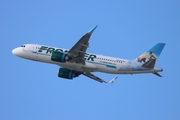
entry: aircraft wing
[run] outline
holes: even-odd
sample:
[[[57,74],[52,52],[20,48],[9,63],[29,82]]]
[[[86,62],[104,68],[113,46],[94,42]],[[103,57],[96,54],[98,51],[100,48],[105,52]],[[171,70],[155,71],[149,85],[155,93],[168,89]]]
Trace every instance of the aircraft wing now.
[[[69,50],[67,54],[73,58],[67,62],[73,62],[82,64],[86,64],[85,63],[84,57],[89,44],[89,39],[93,32],[97,27],[96,25],[95,27],[90,30],[90,31],[80,38],[80,40]]]
[[[108,82],[104,80],[103,80],[100,78],[96,76],[89,72],[90,73],[81,73],[84,75],[88,77],[93,79],[94,80],[98,81],[98,82],[110,84],[114,82],[117,78],[117,76],[113,78],[113,79]]]

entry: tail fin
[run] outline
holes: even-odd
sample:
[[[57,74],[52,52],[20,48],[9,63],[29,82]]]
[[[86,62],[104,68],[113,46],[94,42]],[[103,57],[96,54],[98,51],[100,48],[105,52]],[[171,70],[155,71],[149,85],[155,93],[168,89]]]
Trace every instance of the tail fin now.
[[[154,68],[155,63],[158,58],[160,55],[165,45],[165,43],[158,43],[155,45],[147,51],[141,55],[137,58],[137,61],[140,62],[145,63],[141,66],[143,67],[150,68]]]

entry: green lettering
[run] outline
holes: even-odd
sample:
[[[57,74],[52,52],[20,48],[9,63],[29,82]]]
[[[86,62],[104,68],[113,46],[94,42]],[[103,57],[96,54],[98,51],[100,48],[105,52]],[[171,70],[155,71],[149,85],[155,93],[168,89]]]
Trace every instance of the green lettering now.
[[[50,55],[55,49],[50,47],[51,48],[48,48],[46,53],[49,53],[50,51]]]
[[[63,50],[61,49],[57,49],[54,51],[61,52],[62,54]]]
[[[44,46],[41,46],[38,51],[38,52],[42,52],[43,50],[47,50],[48,47]]]
[[[67,50],[63,51],[66,53],[69,51]]]
[[[84,58],[86,61],[87,59],[89,55],[90,54],[85,53]]]
[[[96,55],[91,54],[88,58],[87,60],[95,61],[94,60],[95,57],[96,59]]]

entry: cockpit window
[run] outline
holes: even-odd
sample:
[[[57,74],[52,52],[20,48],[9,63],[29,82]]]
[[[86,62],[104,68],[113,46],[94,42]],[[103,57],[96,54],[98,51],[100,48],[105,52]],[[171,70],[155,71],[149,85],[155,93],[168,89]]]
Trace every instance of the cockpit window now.
[[[25,45],[20,46],[23,47],[25,47]]]

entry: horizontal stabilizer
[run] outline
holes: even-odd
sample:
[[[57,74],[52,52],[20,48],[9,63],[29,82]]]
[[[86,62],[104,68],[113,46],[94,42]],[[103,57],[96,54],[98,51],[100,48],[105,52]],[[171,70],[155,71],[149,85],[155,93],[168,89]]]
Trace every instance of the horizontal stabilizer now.
[[[157,73],[152,73],[157,76],[162,77],[159,73],[155,72]]]

